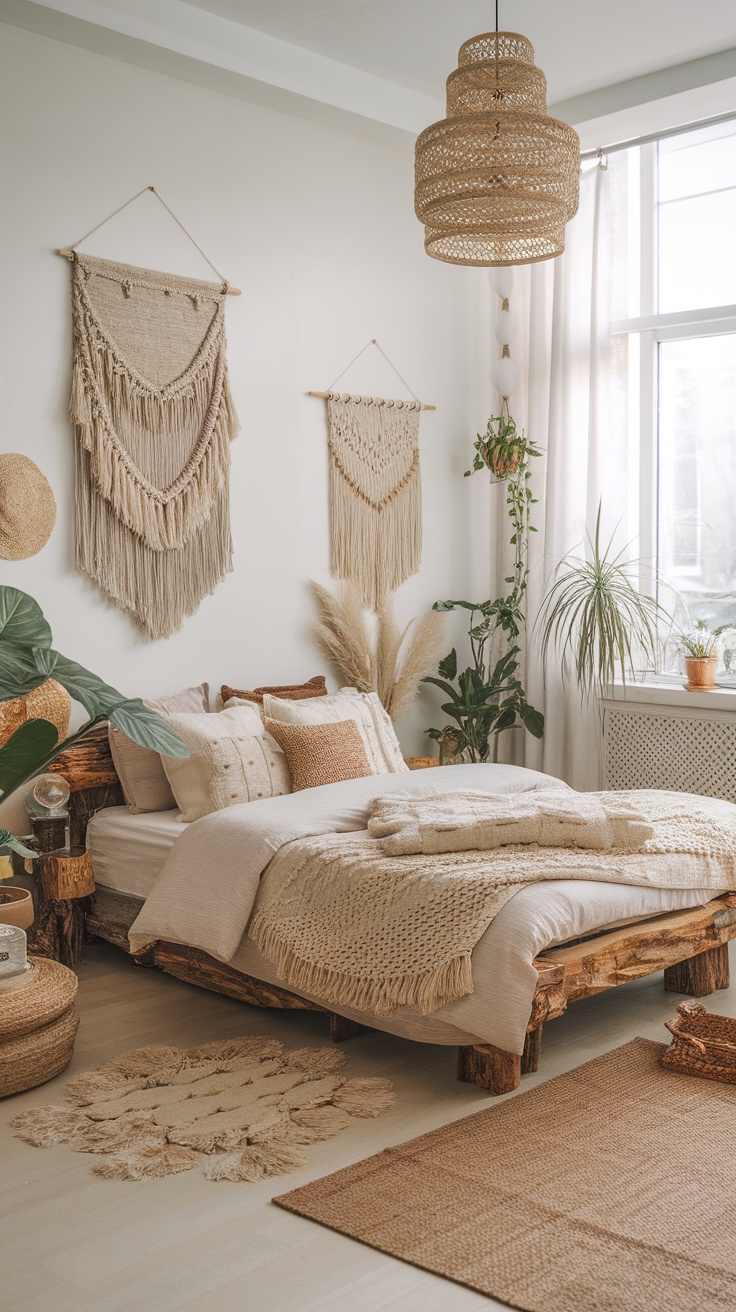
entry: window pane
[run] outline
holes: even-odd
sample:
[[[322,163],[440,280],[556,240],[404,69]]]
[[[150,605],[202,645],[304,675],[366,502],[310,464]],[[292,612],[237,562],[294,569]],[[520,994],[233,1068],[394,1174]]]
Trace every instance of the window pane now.
[[[736,230],[736,123],[727,123],[666,139],[658,144],[658,185],[659,313],[665,313],[702,307],[736,303],[736,261],[733,254],[733,235]]]
[[[725,335],[660,343],[659,352],[659,429],[658,516],[659,566],[669,580],[684,593],[693,620],[703,617],[715,626],[736,620],[736,367],[736,335]]]
[[[736,184],[733,174],[736,145],[736,120],[662,139],[658,146],[659,201],[669,201],[719,189],[727,184],[729,171],[732,183]]]

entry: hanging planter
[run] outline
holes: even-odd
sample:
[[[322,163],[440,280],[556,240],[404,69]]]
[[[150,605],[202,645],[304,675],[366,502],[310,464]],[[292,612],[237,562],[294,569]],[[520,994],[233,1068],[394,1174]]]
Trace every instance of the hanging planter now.
[[[507,402],[504,398],[500,415],[489,417],[485,434],[478,434],[475,443],[475,455],[472,468],[464,473],[467,478],[473,473],[486,467],[496,479],[502,480],[510,478],[518,473],[520,466],[526,466],[530,457],[540,456],[541,452],[534,442],[518,431],[515,421],[509,413]]]

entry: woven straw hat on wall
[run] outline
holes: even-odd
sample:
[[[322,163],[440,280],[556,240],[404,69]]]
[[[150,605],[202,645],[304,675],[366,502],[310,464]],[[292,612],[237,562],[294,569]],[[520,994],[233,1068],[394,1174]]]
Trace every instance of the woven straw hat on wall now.
[[[36,464],[27,456],[17,453],[0,453],[0,560],[22,560],[36,555],[48,541],[56,520],[56,503],[50,484]]]

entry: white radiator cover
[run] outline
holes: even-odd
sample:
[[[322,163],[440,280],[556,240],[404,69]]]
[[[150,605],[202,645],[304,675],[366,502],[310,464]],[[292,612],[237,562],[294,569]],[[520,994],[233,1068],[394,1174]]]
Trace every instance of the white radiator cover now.
[[[731,695],[713,694],[719,700],[712,710],[702,707],[703,694],[698,695],[699,706],[682,705],[682,689],[673,690],[676,704],[669,704],[661,688],[651,688],[652,701],[647,701],[644,687],[638,685],[635,700],[629,700],[632,691],[627,688],[627,701],[620,696],[603,702],[605,787],[612,789],[668,789],[717,797],[736,802],[736,705],[730,708]]]

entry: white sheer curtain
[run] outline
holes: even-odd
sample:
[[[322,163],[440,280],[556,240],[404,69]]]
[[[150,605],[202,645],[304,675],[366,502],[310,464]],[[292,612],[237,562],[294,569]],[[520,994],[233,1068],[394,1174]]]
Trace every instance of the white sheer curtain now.
[[[529,701],[545,714],[545,737],[539,742],[520,729],[507,734],[500,755],[563,778],[579,789],[600,787],[600,719],[597,705],[583,706],[573,676],[563,685],[558,661],[550,660],[543,670],[535,618],[558,563],[567,552],[583,553],[586,527],[593,532],[600,499],[602,506],[602,525],[608,536],[615,530],[618,545],[627,543],[626,342],[609,336],[611,319],[624,317],[627,286],[626,232],[626,155],[611,155],[607,169],[596,166],[582,174],[579,213],[568,228],[566,251],[557,261],[516,270],[511,305],[523,324],[513,354],[521,365],[521,381],[510,401],[511,413],[546,453],[533,463],[533,492],[540,502],[532,509],[536,534],[531,534],[524,680]],[[500,489],[495,489],[495,596],[503,591],[508,532]]]

